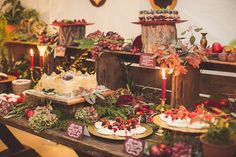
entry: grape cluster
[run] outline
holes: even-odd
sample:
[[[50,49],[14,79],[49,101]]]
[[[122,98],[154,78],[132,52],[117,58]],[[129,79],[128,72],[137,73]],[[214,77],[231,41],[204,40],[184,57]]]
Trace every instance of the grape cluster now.
[[[191,157],[192,155],[192,146],[186,143],[182,142],[177,142],[173,145],[172,150],[172,157]]]
[[[118,33],[110,31],[105,35],[104,33],[98,30],[97,31],[92,33],[88,34],[87,39],[89,39],[95,41],[96,45],[92,48],[91,53],[92,53],[92,57],[95,57],[98,53],[102,51],[102,49],[106,49],[114,51],[119,51],[123,50],[124,38],[119,35]]]
[[[102,32],[98,30],[94,32],[87,35],[87,39],[94,40],[94,41],[99,40],[99,39],[104,37],[104,32]]]
[[[42,44],[53,43],[54,43],[55,39],[55,37],[53,36],[48,36],[50,35],[43,33],[45,34],[40,35],[38,38],[38,42]]]
[[[119,35],[118,33],[109,31],[104,38],[100,38],[102,39],[98,42],[98,45],[104,49],[106,49],[114,51],[118,51],[122,50],[122,47],[124,43],[124,38]]]

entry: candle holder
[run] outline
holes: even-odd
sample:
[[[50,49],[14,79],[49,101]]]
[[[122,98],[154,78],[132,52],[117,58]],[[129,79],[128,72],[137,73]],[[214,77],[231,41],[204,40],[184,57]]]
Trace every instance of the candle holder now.
[[[165,105],[166,99],[161,98],[160,101],[161,99],[161,111],[160,109],[161,113],[165,111],[164,107]],[[159,126],[159,129],[157,130],[156,135],[161,136],[163,136],[164,130],[163,131],[162,127]]]
[[[43,74],[44,69],[40,67],[33,67],[35,68],[30,68],[30,75],[31,79],[34,83],[37,82],[37,79],[35,79],[35,75],[37,77],[41,77]]]
[[[160,101],[161,99],[161,110],[160,110],[162,114],[165,110],[165,107],[164,109],[166,98],[166,83],[167,79],[166,77],[165,68],[163,68],[161,69],[162,79],[162,85],[161,96]],[[164,131],[160,126],[156,134],[159,136],[163,136],[163,133]]]

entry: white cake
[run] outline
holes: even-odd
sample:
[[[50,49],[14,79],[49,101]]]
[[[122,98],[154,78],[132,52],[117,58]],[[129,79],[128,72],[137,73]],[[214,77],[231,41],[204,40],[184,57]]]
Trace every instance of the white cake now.
[[[55,89],[55,92],[67,95],[73,95],[74,91],[81,89],[79,88],[90,89],[95,89],[97,86],[96,75],[83,74],[79,73],[65,73],[67,72],[56,75],[58,74],[53,73],[50,75],[43,74],[39,82],[35,88],[35,90],[42,91],[40,90],[47,89]]]

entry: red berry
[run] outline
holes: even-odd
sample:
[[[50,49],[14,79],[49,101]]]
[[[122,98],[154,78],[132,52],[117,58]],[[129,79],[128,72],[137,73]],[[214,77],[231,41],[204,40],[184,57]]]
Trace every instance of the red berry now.
[[[33,116],[34,112],[33,110],[29,110],[27,113],[27,118],[31,118]]]

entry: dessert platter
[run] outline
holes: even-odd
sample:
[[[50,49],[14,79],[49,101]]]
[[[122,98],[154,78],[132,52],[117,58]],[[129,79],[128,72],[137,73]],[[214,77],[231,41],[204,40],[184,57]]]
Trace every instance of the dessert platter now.
[[[82,20],[78,19],[79,20],[76,19],[72,20],[54,20],[51,25],[56,26],[80,26],[91,25],[94,23],[89,23],[84,19],[80,19]]]
[[[78,72],[77,73],[63,72],[65,73],[57,74],[53,73],[50,75],[43,74],[43,75],[34,89],[25,91],[25,94],[28,95],[35,96],[41,98],[45,98],[64,105],[72,105],[84,102],[85,101],[85,97],[93,95],[102,96],[107,96],[113,94],[113,91],[109,90],[109,89],[102,85],[98,86],[96,80],[96,75],[82,74]]]
[[[187,20],[181,20],[180,18],[177,10],[174,10],[163,9],[159,10],[144,10],[139,12],[139,17],[138,22],[131,22],[135,24],[148,25],[167,24],[172,24],[184,22]]]
[[[166,129],[183,132],[192,133],[202,133],[207,132],[207,129],[209,126],[208,122],[214,122],[215,119],[212,114],[203,109],[201,106],[197,106],[197,108],[192,112],[187,110],[184,106],[181,106],[177,109],[172,109],[165,111],[165,112],[154,117],[154,123]]]
[[[92,135],[97,136],[103,138],[115,140],[125,140],[127,136],[128,137],[139,138],[143,138],[147,137],[152,134],[153,130],[149,125],[145,124],[140,124],[138,120],[139,119],[134,118],[127,120],[125,120],[120,117],[117,117],[112,120],[103,119],[103,120],[97,122],[93,125],[88,126],[88,130]]]

